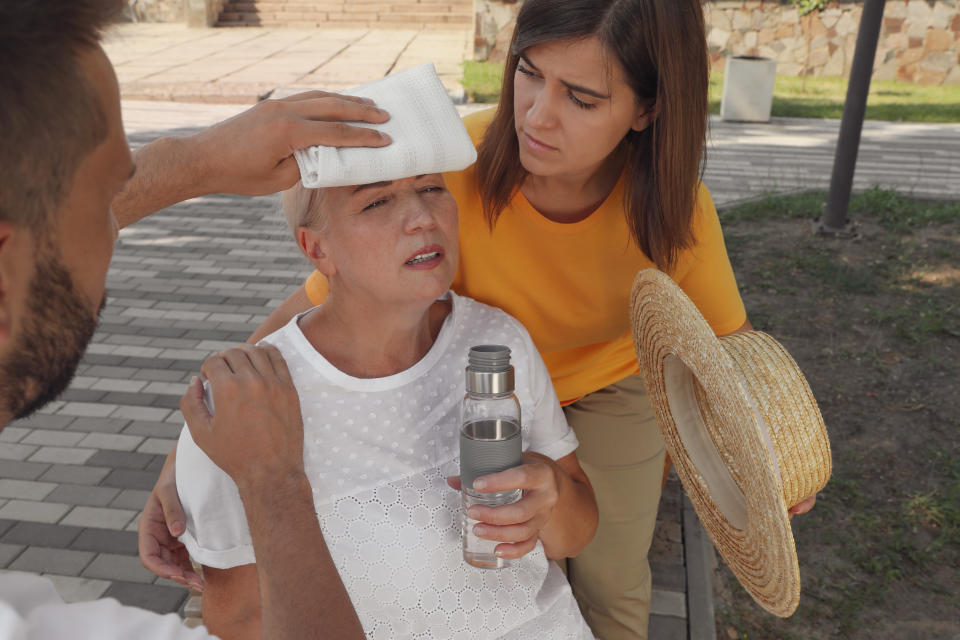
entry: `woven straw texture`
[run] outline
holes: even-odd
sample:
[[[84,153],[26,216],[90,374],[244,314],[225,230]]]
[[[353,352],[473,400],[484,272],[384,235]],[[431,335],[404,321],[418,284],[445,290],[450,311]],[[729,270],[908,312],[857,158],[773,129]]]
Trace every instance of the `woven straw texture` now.
[[[743,586],[764,609],[783,618],[792,614],[798,605],[800,592],[799,568],[787,508],[822,489],[829,477],[832,464],[826,430],[810,388],[793,359],[773,338],[755,330],[718,339],[692,302],[667,275],[652,269],[639,272],[631,296],[631,318],[639,364],[668,449],[692,504],[714,544]],[[725,470],[720,473],[698,469],[690,456],[695,455],[690,428],[704,433],[703,442]],[[689,443],[679,436],[684,429]]]

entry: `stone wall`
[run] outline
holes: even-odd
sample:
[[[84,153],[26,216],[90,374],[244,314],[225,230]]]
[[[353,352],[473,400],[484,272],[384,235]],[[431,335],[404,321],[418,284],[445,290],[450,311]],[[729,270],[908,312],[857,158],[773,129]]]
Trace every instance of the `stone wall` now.
[[[194,27],[206,27],[213,26],[227,0],[128,0],[127,8],[125,14],[128,19],[135,22],[169,23],[184,23]]]
[[[750,55],[768,57],[776,61],[778,75],[849,76],[863,4],[833,2],[823,12],[814,12],[802,17],[792,5],[775,2],[721,0],[705,3],[708,40],[713,68],[722,70],[727,55]],[[927,84],[960,84],[960,8],[956,0],[887,0],[874,69],[874,80],[897,80]]]
[[[709,0],[704,2],[707,24],[707,34],[713,68],[722,70],[727,55],[759,55],[776,60],[778,75],[849,76],[863,4],[859,2],[831,2],[825,10],[801,17],[793,4],[777,0]],[[960,84],[960,0],[887,0],[875,65],[874,80],[897,80],[930,84]],[[475,0],[476,20],[475,56],[477,60],[503,60],[522,0]]]

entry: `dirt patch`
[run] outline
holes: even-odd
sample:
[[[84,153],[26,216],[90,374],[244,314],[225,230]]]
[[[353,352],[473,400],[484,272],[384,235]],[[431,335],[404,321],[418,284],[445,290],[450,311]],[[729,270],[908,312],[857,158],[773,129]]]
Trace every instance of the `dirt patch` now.
[[[717,638],[785,639],[960,639],[960,207],[935,206],[934,214],[924,205],[884,192],[874,192],[875,207],[852,213],[860,223],[858,240],[816,237],[803,206],[786,198],[769,200],[767,206],[721,213],[728,247],[752,323],[781,341],[805,373],[823,412],[832,443],[835,473],[810,514],[793,519],[802,579],[801,603],[793,617],[782,621],[756,606],[723,563],[715,573]]]

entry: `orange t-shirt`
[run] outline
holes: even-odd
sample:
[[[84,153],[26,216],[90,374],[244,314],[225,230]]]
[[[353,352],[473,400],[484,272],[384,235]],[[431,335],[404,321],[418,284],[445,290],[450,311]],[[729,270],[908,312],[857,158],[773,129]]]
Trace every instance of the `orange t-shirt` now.
[[[519,191],[501,215],[492,233],[484,217],[472,166],[466,170],[445,175],[447,186],[459,205],[460,263],[452,288],[457,293],[503,309],[526,326],[547,366],[560,401],[567,404],[639,371],[629,326],[628,306],[632,283],[638,270],[656,266],[632,241],[622,206],[623,192],[622,179],[597,211],[578,223],[553,223],[536,211]],[[706,187],[700,184],[694,226],[695,247],[681,253],[671,275],[701,311],[717,335],[732,332],[745,322],[746,316],[726,250],[716,210]],[[463,120],[475,144],[479,142],[494,113],[490,110],[469,115]],[[317,305],[327,296],[327,282],[317,271],[305,283],[307,295]]]

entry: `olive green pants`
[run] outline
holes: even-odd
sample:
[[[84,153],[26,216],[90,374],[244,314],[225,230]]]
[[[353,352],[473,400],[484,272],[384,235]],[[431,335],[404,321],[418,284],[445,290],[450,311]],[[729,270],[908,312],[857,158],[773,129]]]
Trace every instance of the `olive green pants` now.
[[[599,509],[599,524],[595,537],[579,556],[567,560],[567,574],[582,612],[595,635],[602,640],[646,639],[651,595],[651,576],[647,556],[653,535],[660,496],[664,459],[664,444],[640,376],[633,376],[591,394],[564,408],[567,419],[580,441],[577,456],[594,489]]]

